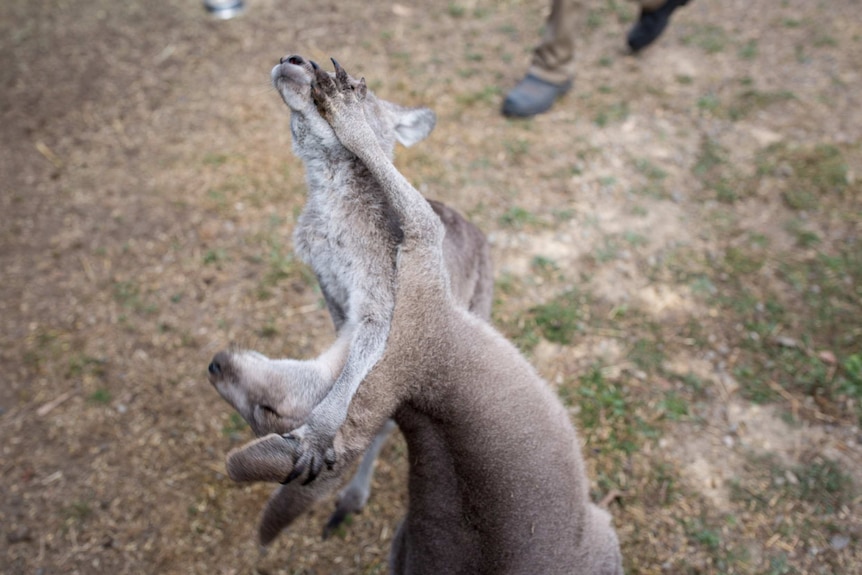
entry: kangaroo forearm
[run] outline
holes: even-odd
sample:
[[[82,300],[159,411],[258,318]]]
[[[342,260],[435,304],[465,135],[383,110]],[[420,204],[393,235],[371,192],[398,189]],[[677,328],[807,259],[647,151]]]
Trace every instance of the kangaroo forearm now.
[[[400,219],[405,234],[419,234],[423,236],[437,234],[442,237],[443,231],[442,223],[433,211],[427,201],[395,167],[391,160],[385,155],[375,141],[374,144],[360,147],[355,153],[359,159],[363,162],[384,191],[390,204],[394,208]]]

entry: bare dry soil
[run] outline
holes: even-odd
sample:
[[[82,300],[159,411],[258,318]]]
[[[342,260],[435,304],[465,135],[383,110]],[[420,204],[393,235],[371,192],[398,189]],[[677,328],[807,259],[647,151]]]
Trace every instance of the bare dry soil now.
[[[369,508],[328,542],[319,540],[327,504],[297,523],[262,556],[254,543],[256,517],[272,487],[234,484],[224,475],[224,454],[252,436],[205,380],[206,365],[214,352],[233,342],[276,356],[310,357],[331,342],[332,328],[313,277],[293,256],[290,235],[305,196],[302,166],[291,154],[287,111],[268,83],[269,69],[285,53],[300,53],[324,63],[333,55],[385,99],[434,108],[439,125],[428,141],[397,153],[397,164],[423,193],[455,206],[482,227],[493,241],[497,283],[494,323],[520,346],[565,401],[584,441],[595,499],[610,505],[629,573],[862,574],[862,139],[862,5],[858,0],[749,2],[695,0],[678,12],[663,39],[640,55],[626,54],[623,36],[637,14],[626,1],[585,2],[578,41],[575,88],[549,113],[529,121],[505,120],[498,112],[503,94],[523,75],[548,7],[546,0],[467,0],[417,3],[249,0],[247,14],[230,21],[213,21],[199,2],[3,1],[0,17],[0,361],[0,572],[9,574],[102,573],[380,573],[405,500],[406,450],[399,437],[384,450]]]

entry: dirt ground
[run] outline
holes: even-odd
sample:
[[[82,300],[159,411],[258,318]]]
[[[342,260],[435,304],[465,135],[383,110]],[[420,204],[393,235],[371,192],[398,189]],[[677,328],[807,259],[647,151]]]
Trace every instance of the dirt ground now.
[[[609,501],[629,573],[862,573],[862,198],[862,5],[858,0],[753,2],[696,0],[678,12],[662,41],[636,57],[624,51],[624,35],[637,13],[630,3],[612,0],[584,2],[574,89],[549,113],[529,121],[508,121],[498,114],[503,94],[522,76],[546,15],[547,1],[358,2],[248,0],[248,13],[229,22],[210,19],[199,2],[3,1],[0,11],[0,322],[0,572],[11,574],[100,573],[383,573],[393,531],[404,510],[407,455],[400,437],[391,441],[379,463],[370,507],[325,543],[318,537],[330,509],[326,504],[291,528],[263,555],[254,543],[257,516],[272,487],[234,484],[224,474],[224,455],[251,435],[206,381],[205,369],[214,352],[234,342],[273,356],[308,357],[325,348],[333,332],[313,278],[293,257],[290,234],[304,199],[304,169],[291,153],[287,110],[269,84],[269,70],[282,54],[299,53],[324,63],[332,55],[384,98],[436,110],[439,125],[428,141],[397,153],[397,164],[422,192],[457,207],[485,230],[493,242],[497,278],[494,323],[523,349],[568,405],[584,440],[595,500]]]

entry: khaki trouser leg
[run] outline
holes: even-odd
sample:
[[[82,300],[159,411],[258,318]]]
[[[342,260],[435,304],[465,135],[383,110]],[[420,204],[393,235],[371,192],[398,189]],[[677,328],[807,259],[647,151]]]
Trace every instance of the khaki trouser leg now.
[[[640,5],[641,8],[648,11],[653,11],[659,8],[666,3],[667,0],[631,0]]]
[[[578,19],[583,15],[583,0],[553,0],[550,14],[546,22],[541,43],[534,51],[532,61],[528,72],[546,81],[558,84],[571,80],[574,75],[574,41]]]
[[[584,0],[553,0],[550,14],[546,22],[541,44],[534,51],[529,73],[546,81],[558,84],[571,80],[574,75],[574,43],[576,32],[576,28],[579,18],[583,18]],[[654,10],[664,4],[667,0],[631,0],[646,10]]]

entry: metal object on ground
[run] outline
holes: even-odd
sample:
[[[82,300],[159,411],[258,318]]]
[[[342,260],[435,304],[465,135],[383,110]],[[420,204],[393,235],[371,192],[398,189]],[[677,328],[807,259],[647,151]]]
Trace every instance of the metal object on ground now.
[[[210,14],[219,19],[230,19],[240,14],[244,9],[244,4],[243,0],[204,0],[204,5]]]

